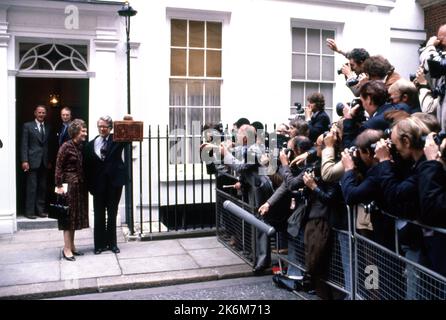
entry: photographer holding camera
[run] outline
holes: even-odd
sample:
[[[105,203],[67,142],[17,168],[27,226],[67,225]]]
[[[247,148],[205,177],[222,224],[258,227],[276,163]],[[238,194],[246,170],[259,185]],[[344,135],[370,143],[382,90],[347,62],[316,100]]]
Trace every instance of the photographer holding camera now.
[[[388,248],[393,248],[393,220],[381,214],[380,209],[385,209],[385,199],[383,190],[380,184],[380,171],[378,165],[378,161],[375,157],[374,149],[372,145],[377,143],[384,135],[383,131],[377,130],[367,129],[358,136],[356,140],[356,148],[350,150],[346,149],[342,154],[342,161],[345,171],[345,173],[341,180],[341,186],[345,201],[349,205],[366,204],[375,203],[370,213],[371,222],[373,226],[372,240]],[[357,166],[364,166],[363,170]]]
[[[244,201],[248,203],[255,208],[259,208],[273,193],[273,188],[270,179],[265,175],[259,174],[261,168],[262,148],[258,143],[256,130],[253,126],[245,124],[238,129],[236,140],[236,157],[234,157],[222,143],[220,151],[224,159],[224,164],[234,170],[239,177],[240,182],[236,188],[241,188],[244,195]],[[260,232],[256,232],[256,264],[253,270],[255,272],[259,272],[270,266],[271,261],[271,251],[269,237],[264,233]]]
[[[427,160],[420,165],[418,173],[419,173],[419,180],[418,189],[419,193],[421,214],[419,220],[423,223],[436,227],[446,228],[446,170],[446,139],[442,139],[440,147],[434,139],[435,134],[431,133],[427,138],[424,150]]]
[[[330,131],[324,134],[324,143],[325,147],[322,152],[321,174],[324,181],[331,182],[335,182],[339,181],[342,177],[344,173],[344,168],[342,165],[340,151],[341,153],[342,141],[342,121],[340,121],[332,124]]]
[[[372,80],[383,81],[387,89],[402,77],[396,72],[394,67],[390,63],[387,59],[380,55],[376,55],[371,57],[364,62],[363,67],[363,72],[367,75],[367,79],[363,81],[369,80],[372,81]]]
[[[410,117],[399,121],[392,127],[391,140],[395,147],[397,152],[403,159],[412,161],[413,165],[410,171],[402,174],[399,169],[400,163],[391,163],[392,157],[389,145],[386,141],[382,140],[376,145],[376,157],[380,162],[379,166],[381,174],[381,186],[385,193],[385,199],[389,213],[399,217],[414,220],[418,218],[419,212],[417,171],[420,164],[426,159],[424,155],[424,137],[431,132],[428,128],[420,119]]]
[[[390,97],[390,102],[394,105],[396,109],[405,111],[410,114],[421,112],[421,109],[418,90],[414,83],[409,81],[405,79],[399,79],[388,88],[388,92]]]
[[[446,93],[446,60],[445,56],[446,44],[446,23],[439,28],[437,36],[431,37],[427,43],[425,48],[421,49],[420,60],[424,70],[418,70],[417,74],[417,78],[420,88],[420,99],[422,110],[423,112],[434,113],[436,112],[437,118],[441,125],[443,131],[446,130],[446,101],[445,97]],[[424,76],[423,72],[428,72],[432,82],[430,87]]]
[[[381,130],[384,131],[389,128],[390,123],[384,118],[384,113],[395,108],[390,104],[386,103],[388,96],[387,88],[383,82],[374,80],[366,83],[360,88],[360,101],[362,102],[355,105],[351,104],[351,108],[345,107],[344,110],[343,135],[343,142],[344,148],[349,148],[354,145],[354,142],[357,136],[362,132],[367,129]],[[365,111],[369,114],[369,119],[363,122],[363,117],[359,116],[361,111]]]
[[[420,212],[419,221],[428,225],[435,227],[446,228],[446,155],[446,140],[444,136],[439,139],[434,138],[439,136],[431,132],[426,139],[424,150],[427,160],[420,165],[418,169],[418,186],[420,206]],[[428,237],[424,237],[427,254],[432,265],[432,269],[441,274],[446,276],[446,257],[444,254],[444,249],[446,245],[446,234],[435,232]]]
[[[327,46],[332,50],[337,53],[341,54],[349,60],[349,62],[343,65],[341,69],[337,71],[339,75],[344,74],[346,81],[346,85],[352,92],[357,98],[359,95],[360,82],[366,76],[363,72],[363,64],[370,56],[366,50],[362,48],[356,48],[349,52],[344,52],[339,48],[334,40],[329,38],[325,41],[327,41]]]
[[[310,131],[309,127],[309,123],[303,119],[299,118],[296,117],[296,118],[290,121],[289,132],[290,139],[298,136],[302,136],[309,137]]]
[[[325,100],[324,96],[320,93],[313,93],[307,97],[308,104],[305,110],[305,119],[309,125],[309,137],[312,142],[316,142],[317,139],[320,135],[329,130],[330,120],[329,116],[325,111]]]

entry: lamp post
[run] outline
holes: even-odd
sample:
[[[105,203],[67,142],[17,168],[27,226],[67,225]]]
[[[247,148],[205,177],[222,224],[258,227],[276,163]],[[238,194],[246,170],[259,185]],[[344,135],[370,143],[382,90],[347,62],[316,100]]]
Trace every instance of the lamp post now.
[[[125,187],[125,200],[126,222],[129,228],[130,234],[132,235],[134,234],[133,211],[133,168],[132,145],[130,142],[125,149],[125,158],[127,165],[128,177],[128,181]],[[118,12],[119,16],[124,17],[125,21],[126,31],[126,45],[127,67],[127,112],[130,116],[131,112],[131,97],[130,74],[130,23],[131,17],[136,15],[137,11],[132,8],[127,1],[126,1],[122,8]]]

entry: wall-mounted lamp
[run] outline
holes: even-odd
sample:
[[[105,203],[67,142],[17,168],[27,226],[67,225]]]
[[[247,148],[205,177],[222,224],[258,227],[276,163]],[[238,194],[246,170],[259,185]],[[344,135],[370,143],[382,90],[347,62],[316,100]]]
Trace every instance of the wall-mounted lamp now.
[[[59,95],[55,94],[50,94],[50,98],[49,103],[52,107],[56,107],[59,103],[60,102],[59,97]]]

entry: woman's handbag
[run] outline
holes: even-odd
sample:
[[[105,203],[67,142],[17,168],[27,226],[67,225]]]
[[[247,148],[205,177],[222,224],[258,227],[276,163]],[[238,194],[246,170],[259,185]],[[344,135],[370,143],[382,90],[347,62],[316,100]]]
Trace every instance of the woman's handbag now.
[[[67,199],[66,195],[62,195],[58,194],[57,193],[55,202],[49,204],[49,213],[48,217],[54,219],[61,220],[65,220],[68,218],[69,214],[69,207],[67,204]]]

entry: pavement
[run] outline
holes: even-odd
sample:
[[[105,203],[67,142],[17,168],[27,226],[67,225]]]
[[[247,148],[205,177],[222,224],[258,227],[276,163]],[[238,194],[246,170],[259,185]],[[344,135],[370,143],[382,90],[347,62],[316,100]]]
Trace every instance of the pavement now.
[[[63,237],[62,232],[55,229],[21,230],[12,235],[0,235],[0,299],[36,299],[121,290],[128,290],[234,278],[252,276],[251,267],[221,244],[215,236],[196,238],[143,241],[126,241],[125,229],[118,228],[118,245],[121,251],[118,255],[108,251],[98,255],[93,254],[93,229],[85,229],[76,232],[75,241],[78,250],[85,254],[77,257],[75,262],[66,261],[62,257]]]

